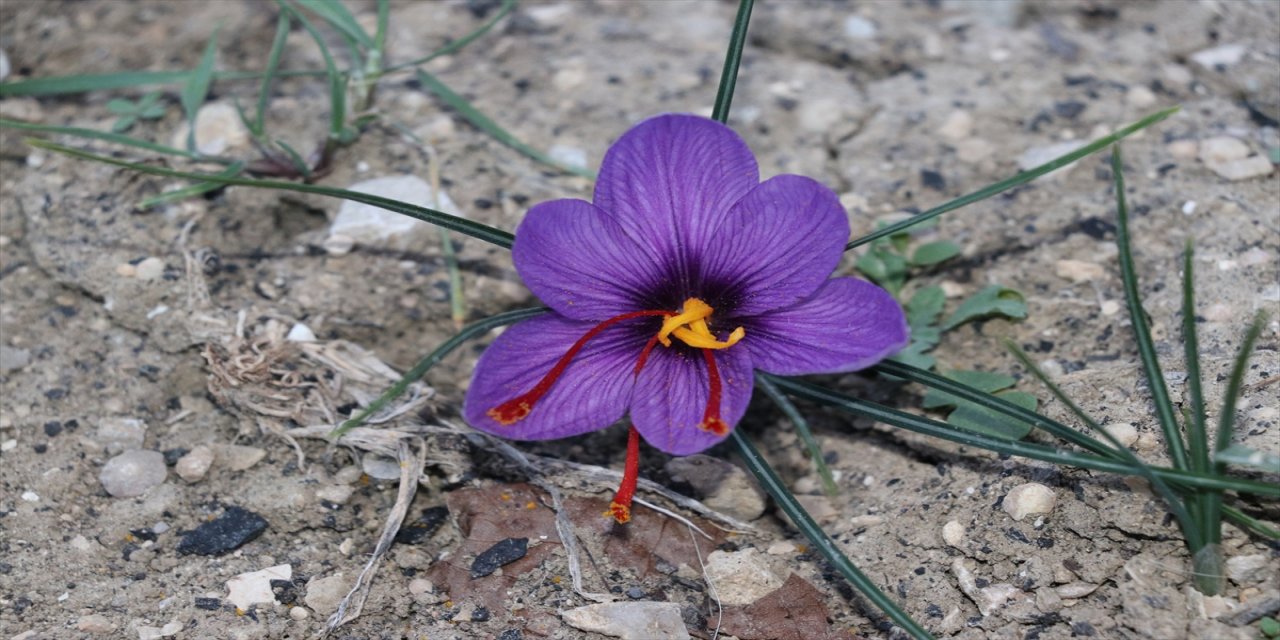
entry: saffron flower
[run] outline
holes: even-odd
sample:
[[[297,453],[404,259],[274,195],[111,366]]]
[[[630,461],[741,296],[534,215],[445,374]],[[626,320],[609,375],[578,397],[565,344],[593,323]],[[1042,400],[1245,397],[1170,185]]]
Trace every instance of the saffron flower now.
[[[605,154],[592,203],[568,198],[534,206],[519,225],[512,250],[515,267],[530,290],[553,312],[512,325],[481,355],[465,400],[464,414],[474,428],[505,438],[521,440],[556,439],[602,429],[629,415],[631,423],[623,482],[608,512],[619,522],[628,522],[638,471],[640,437],[670,455],[699,453],[725,439],[744,413],[752,394],[754,369],[781,375],[848,372],[868,367],[905,346],[909,335],[902,308],[884,289],[850,277],[832,278],[851,230],[835,192],[807,177],[783,174],[760,183],[757,162],[743,140],[727,126],[701,116],[669,114],[646,119],[624,134]]]

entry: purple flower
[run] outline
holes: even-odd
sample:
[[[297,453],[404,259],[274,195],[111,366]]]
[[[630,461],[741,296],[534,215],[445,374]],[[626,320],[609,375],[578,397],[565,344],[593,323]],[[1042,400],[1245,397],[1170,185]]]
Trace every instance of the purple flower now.
[[[562,438],[607,427],[629,414],[632,423],[624,481],[610,512],[621,522],[627,521],[638,468],[639,436],[665,452],[683,456],[703,451],[724,439],[746,410],[753,388],[753,368],[780,375],[848,372],[868,367],[905,346],[909,335],[902,309],[886,291],[859,279],[829,277],[839,264],[850,230],[844,211],[833,191],[806,176],[780,175],[760,183],[756,160],[742,139],[719,122],[691,115],[662,115],[641,122],[621,137],[605,155],[592,203],[567,198],[532,207],[517,230],[512,251],[515,267],[533,293],[554,312],[513,325],[486,350],[478,362],[465,402],[465,417],[475,428],[506,438],[532,440]]]

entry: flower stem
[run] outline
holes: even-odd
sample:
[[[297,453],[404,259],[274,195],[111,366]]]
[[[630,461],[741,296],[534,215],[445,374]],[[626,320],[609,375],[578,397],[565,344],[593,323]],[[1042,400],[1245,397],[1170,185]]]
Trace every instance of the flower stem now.
[[[712,114],[712,118],[726,124],[736,84],[736,80],[745,42],[754,0],[740,0],[728,49],[717,92]]]

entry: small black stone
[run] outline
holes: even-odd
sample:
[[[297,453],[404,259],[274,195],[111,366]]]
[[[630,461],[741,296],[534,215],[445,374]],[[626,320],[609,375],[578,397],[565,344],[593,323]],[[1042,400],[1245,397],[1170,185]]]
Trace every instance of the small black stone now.
[[[449,512],[446,506],[435,506],[423,510],[419,518],[411,522],[403,523],[396,535],[395,540],[396,544],[420,544],[430,539],[440,528],[447,519]]]
[[[638,600],[644,598],[646,594],[644,590],[639,587],[634,586],[627,589],[626,592],[626,596],[634,600]]]
[[[1114,235],[1116,228],[1114,224],[1095,216],[1080,221],[1077,225],[1080,231],[1094,239],[1100,240],[1105,239],[1108,234]]]
[[[506,629],[498,636],[498,640],[523,640],[523,637],[518,629]]]
[[[62,423],[58,421],[49,421],[44,424],[44,434],[49,437],[54,437],[60,434],[63,429]]]
[[[291,580],[286,580],[278,579],[269,581],[276,600],[281,604],[288,605],[292,605],[296,603],[298,598],[297,587]]]
[[[490,611],[484,607],[477,607],[472,613],[472,621],[479,622],[485,622],[491,619]]]
[[[42,454],[46,453],[48,449],[48,445],[45,443],[38,443],[33,446],[33,451],[37,454]]]
[[[499,542],[477,555],[471,566],[471,578],[476,578],[489,576],[500,567],[520,559],[526,555],[527,551],[528,538],[509,538]]]
[[[194,606],[199,609],[211,611],[218,611],[221,607],[221,602],[219,598],[205,597],[196,597],[194,600]]]
[[[189,452],[189,450],[184,448],[174,448],[163,451],[165,465],[169,467],[175,466],[179,460]]]
[[[928,169],[922,169],[920,173],[922,182],[925,187],[938,191],[944,191],[946,188],[946,180],[940,172]]]
[[[257,514],[236,506],[230,506],[217,519],[203,524],[191,531],[183,533],[177,548],[178,553],[182,555],[222,555],[238,548],[258,537],[268,526],[267,521]]]
[[[1087,107],[1085,103],[1077,101],[1063,101],[1055,103],[1054,108],[1055,114],[1063,118],[1071,120],[1077,118],[1080,114],[1084,112]]]
[[[62,388],[53,388],[44,391],[43,394],[50,400],[59,400],[67,396],[67,390]]]

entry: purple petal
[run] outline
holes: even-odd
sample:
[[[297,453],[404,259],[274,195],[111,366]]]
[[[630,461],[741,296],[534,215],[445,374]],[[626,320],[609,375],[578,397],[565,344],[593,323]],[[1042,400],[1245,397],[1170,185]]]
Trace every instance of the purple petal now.
[[[550,314],[523,321],[511,327],[491,344],[479,359],[464,404],[464,416],[474,428],[505,438],[519,440],[555,439],[601,429],[617,421],[624,415],[634,387],[633,368],[647,336],[625,323],[607,329],[587,343],[526,417],[509,425],[502,425],[487,415],[488,411],[531,390],[553,367],[572,345],[593,327],[593,323],[573,321]]]
[[[630,239],[609,215],[585,201],[565,199],[541,203],[530,210],[518,228],[512,251],[515,266],[527,286],[542,301],[558,313],[573,319],[597,321],[639,309],[639,300],[661,282],[663,270],[659,268],[652,256]]]
[[[870,283],[852,278],[837,278],[826,281],[812,297],[799,304],[757,316],[746,321],[746,336],[739,346],[748,346],[755,367],[773,374],[790,375],[849,372],[865,368],[898,351],[908,343],[909,333],[904,313],[899,305],[888,292]]]
[[[690,262],[702,253],[732,205],[759,183],[758,166],[750,150],[737,134],[724,125],[709,119],[685,114],[669,114],[654,117],[637,124],[611,146],[602,163],[594,194],[594,204],[610,214],[628,233],[662,262],[674,266],[673,276],[687,280]]]
[[[718,436],[700,428],[709,396],[709,381],[707,367],[701,352],[680,347],[668,349],[659,346],[652,353],[637,381],[631,405],[631,420],[648,443],[661,450],[674,455],[688,455],[702,451],[723,440],[727,435]],[[714,355],[722,382],[720,417],[730,427],[735,425],[745,412],[752,393],[753,375],[749,352],[739,347],[715,351]]]
[[[703,281],[726,292],[732,298],[734,317],[750,316],[797,303],[813,294],[839,264],[849,233],[847,217],[834,191],[809,178],[782,174],[760,184],[733,207],[713,243],[701,257]]]

